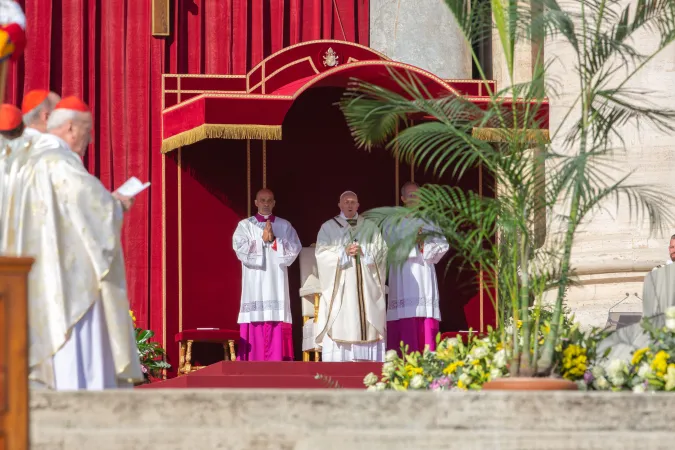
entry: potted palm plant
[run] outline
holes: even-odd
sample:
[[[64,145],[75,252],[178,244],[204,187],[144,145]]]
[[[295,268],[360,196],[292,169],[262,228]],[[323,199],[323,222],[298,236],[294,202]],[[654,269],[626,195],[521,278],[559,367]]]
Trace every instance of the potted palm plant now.
[[[634,183],[612,163],[625,148],[621,129],[629,124],[648,124],[663,130],[673,130],[675,110],[650,104],[648,91],[630,86],[636,74],[675,39],[675,0],[641,0],[632,3],[613,0],[585,0],[564,5],[555,0],[505,1],[445,0],[469,43],[491,38],[504,57],[508,86],[495,92],[485,83],[491,101],[482,109],[459,96],[433,98],[413,74],[389,71],[405,95],[354,79],[340,105],[357,144],[366,149],[384,145],[403,161],[416,163],[439,175],[451,171],[457,178],[478,165],[491,174],[495,188],[493,195],[484,196],[449,185],[426,185],[418,191],[419,202],[412,208],[380,208],[367,214],[383,226],[393,226],[409,215],[435,224],[436,232],[445,236],[462,264],[485,274],[486,282],[498,287],[495,301],[500,312],[500,337],[509,355],[509,381],[549,382],[557,354],[566,291],[573,282],[572,252],[574,237],[581,224],[609,201],[626,208],[635,220],[647,220],[655,234],[673,221],[663,189]],[[572,51],[577,65],[566,69],[567,86],[571,78],[579,88],[568,108],[556,106],[561,120],[549,130],[542,129],[541,116],[549,97],[553,103],[558,96],[550,73],[554,58],[544,58],[544,44],[554,41]],[[516,48],[523,45],[537,50],[531,81],[516,82]],[[543,340],[537,337],[539,310],[545,301],[553,307],[550,330]],[[418,239],[417,230],[413,230],[393,247],[389,257],[396,259]],[[638,36],[645,31],[657,35],[659,44],[645,52],[635,48]],[[486,74],[475,52],[472,57],[483,80]],[[506,320],[519,323],[520,327],[503,327]],[[489,385],[504,389],[504,381],[492,381]],[[561,380],[560,388],[571,387]]]

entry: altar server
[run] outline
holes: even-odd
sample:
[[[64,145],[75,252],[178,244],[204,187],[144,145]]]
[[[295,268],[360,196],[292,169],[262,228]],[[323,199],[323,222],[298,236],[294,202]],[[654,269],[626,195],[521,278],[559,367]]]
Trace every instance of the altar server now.
[[[125,272],[120,236],[124,212],[131,204],[130,199],[108,192],[97,178],[89,174],[82,163],[90,138],[92,119],[87,106],[76,97],[68,97],[59,102],[48,120],[47,132],[36,141],[29,157],[12,187],[14,192],[7,222],[3,228],[2,253],[35,257],[35,262],[29,276],[29,354],[30,380],[35,384],[58,390],[96,390],[127,386],[132,382],[143,380],[127,299]]]
[[[287,268],[294,262],[301,250],[302,246],[295,230],[288,221],[273,215],[275,201],[273,192],[268,189],[262,189],[256,193],[255,203],[259,211],[253,216],[240,221],[233,236],[233,248],[242,265],[242,293],[238,322],[240,326],[240,342],[238,350],[238,359],[244,361],[292,361],[294,356],[292,338],[290,298]]]
[[[339,215],[325,222],[319,231],[316,247],[316,255],[322,294],[320,302],[317,343],[322,346],[322,361],[383,361],[385,352],[386,320],[385,288],[386,266],[386,245],[376,226],[358,215],[358,197],[354,192],[348,191],[340,196],[339,207],[341,211]]]
[[[428,237],[420,237],[402,264],[391,264],[389,272],[389,298],[387,314],[388,326],[388,349],[400,350],[402,342],[408,345],[408,351],[423,351],[426,346],[433,352],[436,347],[436,337],[439,331],[439,323],[441,319],[439,304],[439,293],[435,266],[448,250],[449,246],[445,237],[434,234],[434,227],[419,219],[404,219],[395,227],[385,227],[385,238],[388,243],[393,243],[412,233]],[[419,188],[417,184],[408,181],[401,189],[401,199],[405,206],[413,207],[417,200],[416,193]]]

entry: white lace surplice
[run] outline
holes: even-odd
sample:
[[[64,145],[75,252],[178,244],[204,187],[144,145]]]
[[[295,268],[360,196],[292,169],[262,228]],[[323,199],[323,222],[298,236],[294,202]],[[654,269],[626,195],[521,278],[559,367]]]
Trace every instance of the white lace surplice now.
[[[430,236],[424,242],[423,251],[417,244],[412,248],[407,259],[402,266],[391,266],[389,274],[389,292],[387,316],[388,321],[414,317],[431,318],[441,321],[439,305],[439,293],[435,266],[450,248],[446,239],[441,236]],[[396,230],[388,230],[385,234],[386,242],[391,243],[402,238],[405,233],[415,232],[421,227],[426,231],[433,231],[432,227],[422,221],[413,219],[405,219]]]
[[[274,322],[278,321],[292,323],[287,269],[295,260],[302,248],[300,241],[295,230],[289,222],[276,216],[272,226],[273,232],[276,239],[276,251],[271,243],[265,243],[262,239],[265,222],[259,222],[254,216],[243,220],[239,223],[233,237],[233,247],[238,258],[242,263],[242,291],[240,311],[237,323],[266,322]]]

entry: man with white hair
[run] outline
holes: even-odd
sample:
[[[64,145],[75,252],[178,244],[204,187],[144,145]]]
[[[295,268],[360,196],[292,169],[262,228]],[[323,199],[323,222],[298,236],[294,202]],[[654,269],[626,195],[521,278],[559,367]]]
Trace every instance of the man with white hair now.
[[[47,91],[47,90],[38,89],[29,91],[24,97],[22,103],[22,110],[24,123],[27,127],[26,131],[31,130],[32,134],[36,135],[47,132],[47,123],[49,116],[61,99],[59,95],[54,92]]]
[[[387,227],[384,232],[387,243],[393,246],[396,241],[406,241],[406,237],[417,239],[403,263],[390,265],[389,276],[389,297],[387,314],[388,324],[388,349],[400,350],[402,343],[408,346],[408,351],[424,351],[425,347],[434,352],[436,348],[436,338],[439,331],[440,314],[439,293],[435,266],[449,249],[448,241],[432,226],[423,220],[411,218],[405,218],[394,227]],[[406,207],[414,207],[418,201],[417,194],[419,187],[415,182],[408,182],[401,188],[401,199]]]
[[[22,111],[10,104],[13,109],[12,114],[18,112],[21,117],[23,113],[21,126],[12,131],[5,133],[0,132],[3,139],[3,146],[8,148],[6,157],[0,165],[4,167],[4,172],[0,177],[4,175],[6,188],[13,185],[14,181],[20,169],[26,161],[35,142],[47,130],[47,120],[51,112],[60,100],[58,94],[44,90],[32,90],[25,95],[22,104]],[[2,204],[0,200],[0,215],[2,215]]]
[[[120,239],[123,212],[131,206],[130,199],[108,192],[97,178],[88,173],[81,160],[89,144],[92,121],[87,105],[75,97],[68,97],[59,102],[48,119],[47,132],[39,138],[12,186],[13,196],[8,209],[9,215],[3,226],[2,252],[9,255],[31,256],[36,259],[29,278],[29,358],[30,378],[33,383],[57,390],[95,390],[112,388],[143,380],[126,293],[125,271]]]
[[[386,311],[385,292],[386,264],[386,245],[376,225],[358,215],[358,196],[350,190],[340,196],[339,206],[341,213],[323,224],[317,237],[316,252],[318,271],[322,293],[319,310],[317,344],[322,346],[322,361],[384,361],[386,339]]]

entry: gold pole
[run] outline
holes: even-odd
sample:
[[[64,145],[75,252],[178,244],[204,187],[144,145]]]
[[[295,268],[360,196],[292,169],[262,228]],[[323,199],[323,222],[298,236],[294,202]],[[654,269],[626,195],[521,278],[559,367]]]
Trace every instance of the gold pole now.
[[[5,103],[5,94],[7,77],[8,67],[9,64],[7,59],[0,64],[0,103]]]
[[[262,160],[263,174],[262,187],[265,188],[267,187],[267,153],[266,140],[262,140]]]
[[[483,275],[483,268],[481,264],[479,271],[479,292],[480,314],[480,333],[484,333],[484,306]],[[479,195],[482,199],[483,195],[483,181],[482,164],[480,164],[478,169],[479,187]]]
[[[395,148],[394,152],[395,156],[395,195],[395,205],[398,206],[400,205],[399,186],[400,181],[399,180],[399,149],[398,142],[395,143]],[[398,123],[395,130],[396,135],[398,136]]]

